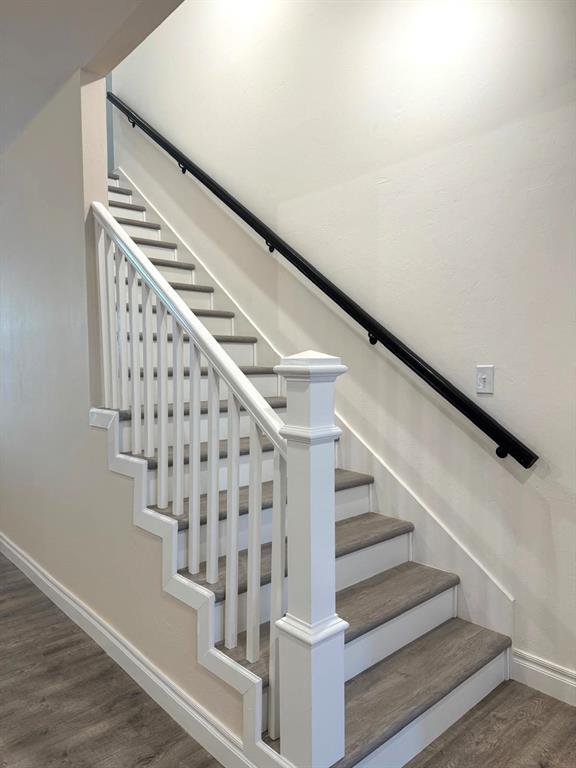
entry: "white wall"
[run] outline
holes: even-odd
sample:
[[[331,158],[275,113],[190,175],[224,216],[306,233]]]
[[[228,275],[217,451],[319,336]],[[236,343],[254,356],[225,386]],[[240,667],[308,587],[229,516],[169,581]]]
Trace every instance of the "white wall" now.
[[[496,393],[477,400],[542,456],[533,471],[495,458],[492,445],[339,316],[305,289],[298,278],[248,238],[218,207],[121,121],[117,125],[117,159],[196,249],[282,354],[313,347],[341,355],[351,370],[339,385],[338,411],[425,508],[439,517],[517,598],[514,646],[576,669],[576,479],[574,377],[576,368],[574,252],[575,20],[574,2],[363,2],[187,1],[114,72],[114,91],[202,165],[330,277],[472,397],[476,363],[496,364]],[[379,490],[379,502],[395,514],[410,514],[392,482]]]

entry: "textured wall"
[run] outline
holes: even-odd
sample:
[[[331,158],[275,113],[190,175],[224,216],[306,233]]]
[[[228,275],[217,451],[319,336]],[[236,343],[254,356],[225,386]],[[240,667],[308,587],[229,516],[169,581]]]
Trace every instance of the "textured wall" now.
[[[571,2],[246,2],[218,2],[187,2],[114,72],[114,90],[274,227],[328,275],[472,397],[476,363],[496,364],[496,393],[478,401],[542,455],[532,472],[494,458],[493,446],[403,370],[301,286],[298,279],[234,227],[207,198],[119,120],[116,159],[151,196],[283,354],[311,347],[341,355],[351,370],[339,384],[338,411],[413,493],[467,545],[517,599],[515,646],[576,669],[576,512],[574,373],[576,368],[574,253],[575,4]]]

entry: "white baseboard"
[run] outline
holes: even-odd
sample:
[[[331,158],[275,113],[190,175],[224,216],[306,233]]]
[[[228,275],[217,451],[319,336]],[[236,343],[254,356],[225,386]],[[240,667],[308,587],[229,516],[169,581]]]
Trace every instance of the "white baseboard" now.
[[[18,568],[59,608],[76,624],[83,630],[152,698],[197,741],[227,768],[254,768],[255,764],[242,753],[240,740],[174,683],[108,623],[54,578],[4,534],[0,532],[0,551]]]
[[[519,649],[514,649],[512,656],[511,675],[512,679],[525,684],[533,688],[568,704],[576,706],[576,670],[563,667],[555,663]]]

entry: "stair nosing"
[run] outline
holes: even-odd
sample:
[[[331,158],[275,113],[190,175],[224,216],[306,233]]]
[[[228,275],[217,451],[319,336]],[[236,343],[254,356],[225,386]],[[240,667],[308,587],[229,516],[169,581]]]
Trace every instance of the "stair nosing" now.
[[[124,226],[133,226],[153,230],[161,230],[161,225],[154,222],[150,222],[143,220],[124,218],[126,217],[114,217],[116,222]]]
[[[108,192],[111,192],[123,195],[124,196],[129,196],[133,195],[132,190],[118,186],[119,187],[113,186],[108,186]]]
[[[235,318],[235,313],[228,310],[222,310],[202,308],[189,308],[194,315],[201,317],[209,317],[227,319]],[[152,308],[153,314],[157,313],[155,304]],[[142,313],[142,305],[139,303],[139,313]],[[126,311],[129,311],[129,305],[127,302],[126,307]]]
[[[195,270],[195,265],[189,263],[168,259],[164,259],[156,257],[149,257],[152,264],[156,266],[161,266],[184,270]]]
[[[135,243],[139,245],[151,247],[155,247],[166,250],[174,250],[178,248],[178,244],[170,241],[157,240],[150,238],[145,238],[136,236],[132,238]]]
[[[146,207],[142,205],[138,204],[123,202],[125,201],[110,200],[108,203],[108,207],[142,212],[146,212]]]

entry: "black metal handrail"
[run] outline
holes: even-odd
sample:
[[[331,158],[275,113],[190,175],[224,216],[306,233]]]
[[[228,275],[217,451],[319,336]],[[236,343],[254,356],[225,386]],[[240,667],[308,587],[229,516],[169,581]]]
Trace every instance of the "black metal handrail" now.
[[[113,93],[107,92],[108,100],[126,116],[133,127],[137,126],[176,161],[183,174],[189,172],[259,235],[263,238],[270,251],[276,250],[344,311],[365,329],[371,344],[381,343],[447,401],[497,444],[496,453],[501,459],[509,455],[527,469],[537,461],[538,455],[529,448],[382,325],[339,288],[217,182]]]

